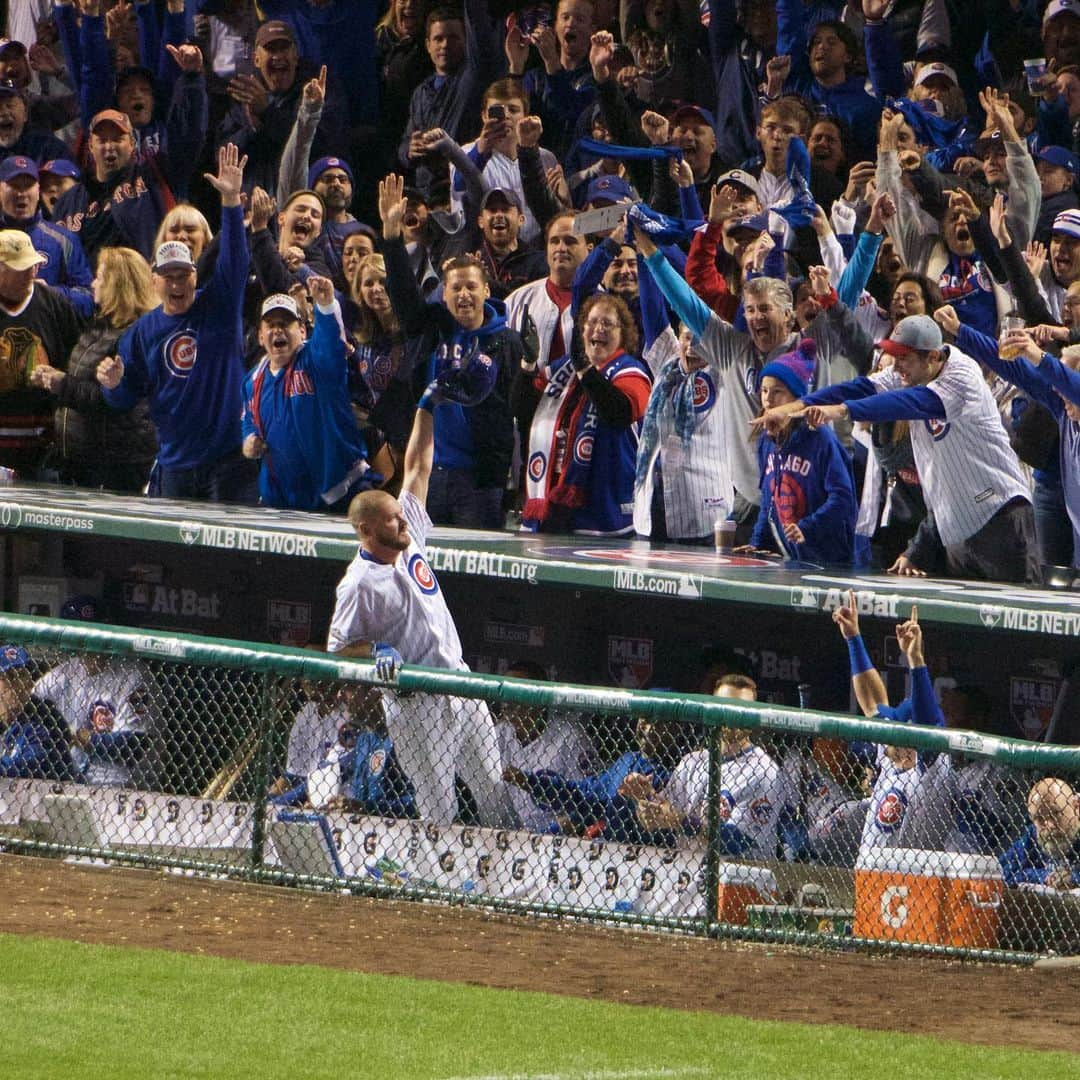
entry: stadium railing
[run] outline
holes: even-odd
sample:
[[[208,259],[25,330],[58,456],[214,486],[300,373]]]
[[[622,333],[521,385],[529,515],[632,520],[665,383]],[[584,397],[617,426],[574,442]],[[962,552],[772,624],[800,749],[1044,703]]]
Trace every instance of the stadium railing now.
[[[13,616],[0,620],[0,801],[0,851],[146,866],[402,899],[415,898],[744,939],[850,949],[881,949],[1022,962],[1080,950],[1080,750],[958,730],[920,727],[713,697],[565,685],[405,666],[391,689],[400,702],[389,717],[373,664],[305,650]],[[416,807],[439,785],[410,773],[406,743],[431,730],[449,701],[465,726],[495,722],[499,768],[510,768],[497,805],[456,783],[453,823],[418,820]],[[468,749],[461,750],[457,772],[468,776]]]

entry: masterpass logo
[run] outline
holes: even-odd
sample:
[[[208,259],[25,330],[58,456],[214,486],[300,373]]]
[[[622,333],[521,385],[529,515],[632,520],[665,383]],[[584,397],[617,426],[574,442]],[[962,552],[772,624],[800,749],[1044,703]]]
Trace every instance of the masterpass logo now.
[[[16,529],[20,527],[22,523],[22,510],[19,504],[6,503],[0,503],[0,527],[8,529]]]

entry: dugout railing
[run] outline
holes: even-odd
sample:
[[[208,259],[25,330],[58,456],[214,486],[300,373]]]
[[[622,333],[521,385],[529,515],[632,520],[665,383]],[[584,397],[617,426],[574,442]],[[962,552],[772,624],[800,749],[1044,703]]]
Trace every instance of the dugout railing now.
[[[709,697],[565,685],[405,666],[392,686],[376,679],[373,665],[309,651],[24,617],[0,616],[0,850],[162,868],[385,897],[423,899],[763,941],[1025,961],[1050,953],[1080,952],[1080,749]],[[453,822],[437,824],[419,817],[432,783],[407,746],[418,717],[426,729],[448,724],[491,733],[487,778],[493,757],[504,777],[494,794],[462,780],[480,774],[467,738],[440,773],[453,787]]]

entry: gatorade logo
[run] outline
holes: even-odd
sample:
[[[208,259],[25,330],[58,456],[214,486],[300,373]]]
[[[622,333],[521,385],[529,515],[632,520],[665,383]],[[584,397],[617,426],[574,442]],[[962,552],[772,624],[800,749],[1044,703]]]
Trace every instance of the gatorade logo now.
[[[715,383],[711,376],[706,372],[698,371],[693,378],[693,407],[696,414],[707,413],[715,403],[717,395]]]
[[[414,554],[410,559],[408,565],[408,573],[424,594],[429,595],[437,593],[439,589],[436,578],[424,558],[419,554]]]
[[[188,378],[197,360],[197,340],[189,331],[181,331],[168,338],[163,347],[163,354],[167,368],[176,378]]]
[[[528,474],[533,481],[538,482],[543,479],[546,471],[547,460],[545,455],[538,451],[531,455],[528,464]]]
[[[881,918],[884,925],[894,930],[901,930],[907,921],[909,911],[907,901],[910,889],[906,886],[888,886],[882,891],[881,900]]]

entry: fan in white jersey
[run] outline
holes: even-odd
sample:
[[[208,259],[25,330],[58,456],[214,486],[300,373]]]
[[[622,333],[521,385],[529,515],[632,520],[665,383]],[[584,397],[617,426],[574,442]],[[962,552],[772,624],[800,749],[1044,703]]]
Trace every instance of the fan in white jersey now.
[[[762,749],[751,743],[749,730],[725,727],[720,730],[721,755],[717,815],[719,823],[719,840],[722,850],[730,856],[759,859],[775,859],[777,847],[777,824],[784,793],[784,781],[777,763]],[[636,803],[637,820],[645,833],[693,837],[702,833],[708,824],[709,750],[700,749],[683,756],[660,791],[654,791],[651,779],[639,773],[631,773],[619,788],[619,795]],[[713,695],[744,701],[756,700],[756,682],[745,675],[729,674],[719,679]]]
[[[854,696],[866,717],[901,722],[943,727],[944,719],[938,705],[923,654],[923,640],[916,607],[912,608],[911,618],[897,626],[896,637],[910,669],[911,693],[896,707],[889,707],[885,683],[871,661],[860,633],[856,598],[852,589],[845,604],[834,611],[832,617],[848,646]],[[877,771],[859,845],[859,859],[863,859],[867,851],[877,848],[902,846],[902,834],[911,805],[917,796],[926,771],[926,763],[916,750],[904,746],[883,744],[874,747],[873,763]]]
[[[839,420],[875,422],[909,420],[913,453],[930,515],[907,550],[890,568],[892,572],[925,576],[932,550],[943,545],[948,572],[953,576],[1036,583],[1042,578],[1029,488],[978,363],[954,347],[945,347],[938,324],[926,314],[904,317],[879,347],[894,358],[892,369],[816,391],[795,404],[772,410],[762,418],[779,424],[786,415],[804,415],[815,426]]]
[[[580,780],[594,770],[597,758],[596,751],[579,715],[565,712],[548,713],[523,706],[501,704],[496,729],[504,771],[504,778],[510,786],[511,798],[521,826],[533,832],[559,832],[560,826],[552,810],[539,807],[527,789],[525,774],[547,771],[570,781]],[[547,681],[547,674],[540,665],[530,661],[516,661],[506,671],[507,676]]]
[[[428,390],[417,411],[406,454],[400,500],[378,489],[355,496],[348,516],[361,545],[338,587],[328,643],[328,651],[347,656],[374,658],[379,676],[393,680],[401,663],[467,671],[457,630],[438,582],[425,557],[427,535],[432,526],[424,508],[433,459],[433,428],[430,408],[437,403]],[[503,826],[514,820],[505,784],[492,718],[484,701],[425,694],[385,695],[386,727],[394,743],[400,765],[415,789],[418,816],[436,824],[449,825],[457,815],[456,775],[470,787],[482,826]]]

